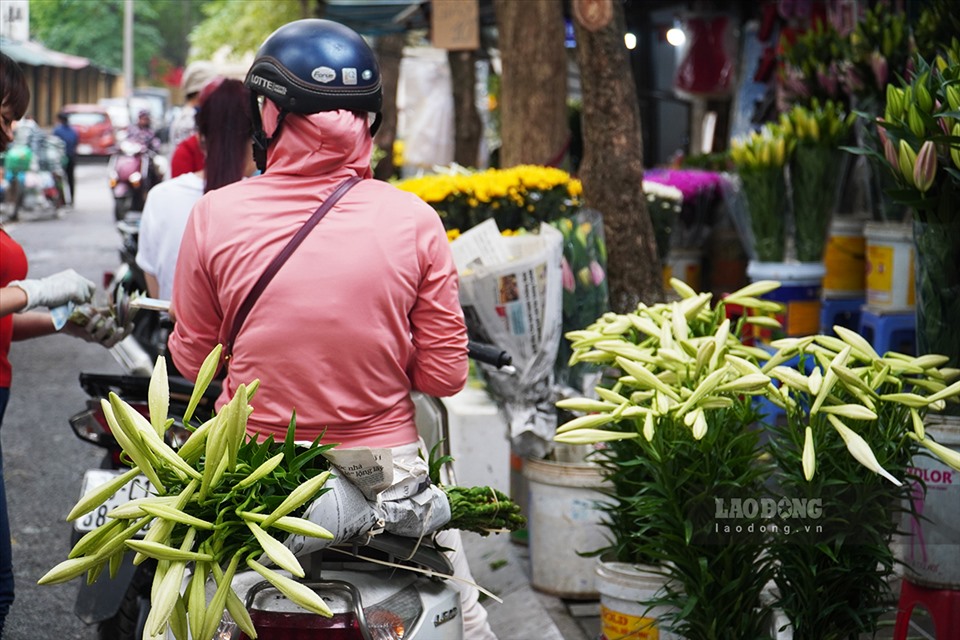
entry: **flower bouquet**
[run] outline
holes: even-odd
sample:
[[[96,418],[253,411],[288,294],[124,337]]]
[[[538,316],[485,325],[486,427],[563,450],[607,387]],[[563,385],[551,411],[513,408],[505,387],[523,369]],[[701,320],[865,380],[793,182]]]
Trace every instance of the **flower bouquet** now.
[[[648,204],[648,209],[656,238],[657,254],[661,265],[665,265],[672,241],[675,228],[680,224],[679,219],[683,203],[683,194],[678,188],[651,180],[644,179],[643,188]],[[579,325],[570,327],[570,330],[585,326],[586,322]]]
[[[790,191],[792,203],[796,257],[800,262],[819,262],[823,260],[829,225],[838,195],[838,186],[845,157],[840,145],[849,143],[855,114],[846,112],[841,105],[832,101],[822,103],[814,98],[810,108],[795,106],[780,117],[780,124],[784,133],[795,141],[789,162]]]
[[[847,88],[840,79],[841,67],[849,55],[849,41],[842,37],[830,21],[817,20],[811,28],[790,40],[785,33],[781,38],[782,64],[779,81],[784,90],[784,97],[794,104],[809,105],[812,100],[849,102]]]
[[[745,138],[732,141],[730,155],[734,168],[739,176],[746,199],[752,243],[748,243],[753,258],[762,262],[783,262],[786,256],[786,226],[787,194],[784,167],[789,158],[794,143],[789,140],[780,126],[767,123],[759,132],[755,131]]]
[[[916,72],[912,80],[888,85],[883,115],[875,120],[876,133],[881,142],[881,151],[862,147],[848,150],[873,157],[896,185],[885,193],[891,201],[908,207],[912,213],[916,251],[917,339],[919,353],[940,353],[951,357],[951,366],[960,366],[960,335],[955,328],[955,318],[960,317],[960,43],[955,39],[951,50],[930,64],[919,58],[915,60]]]
[[[581,183],[560,169],[531,165],[524,165],[501,170],[497,169],[475,172],[459,167],[454,167],[444,173],[407,179],[396,184],[397,188],[414,193],[437,210],[447,230],[457,230],[461,233],[490,218],[494,218],[501,230],[525,229],[536,232],[542,222],[551,222],[575,211],[579,207],[582,190]]]

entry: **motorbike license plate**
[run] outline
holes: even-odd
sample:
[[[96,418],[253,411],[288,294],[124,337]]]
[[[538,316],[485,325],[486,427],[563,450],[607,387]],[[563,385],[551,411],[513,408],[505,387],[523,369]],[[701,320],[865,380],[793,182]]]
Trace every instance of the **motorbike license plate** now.
[[[145,476],[136,477],[118,490],[101,505],[92,511],[74,521],[74,529],[81,532],[90,531],[106,523],[108,519],[105,515],[115,508],[132,500],[155,495],[153,488]],[[90,469],[85,472],[80,495],[85,495],[89,491],[113,479],[125,472],[121,471],[98,469]]]

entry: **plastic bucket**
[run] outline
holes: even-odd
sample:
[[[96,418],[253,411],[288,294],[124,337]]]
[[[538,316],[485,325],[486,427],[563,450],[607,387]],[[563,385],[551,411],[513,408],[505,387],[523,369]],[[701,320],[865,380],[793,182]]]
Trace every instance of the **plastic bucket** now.
[[[520,509],[522,514],[529,520],[529,510],[527,505],[528,499],[528,483],[523,473],[524,461],[523,457],[512,451],[510,457],[510,471],[509,475],[511,499],[517,504]],[[523,545],[528,544],[529,531],[527,526],[523,528],[511,532],[510,537],[512,542]]]
[[[653,599],[664,583],[664,577],[654,573],[652,567],[600,560],[595,567],[596,585],[600,599],[601,623],[601,634],[598,640],[618,640],[626,638],[641,640],[680,640],[679,636],[659,628],[656,620],[669,610],[660,606],[650,607],[641,603]]]
[[[927,490],[925,496],[915,483],[914,507],[923,518],[916,519],[905,513],[902,528],[905,532],[904,547],[901,552],[905,577],[915,584],[934,589],[960,590],[960,472],[944,464],[937,458],[924,455],[913,459],[913,472],[925,481]],[[955,451],[960,451],[960,418],[951,416],[928,415],[925,422],[926,436]]]
[[[784,312],[776,316],[783,328],[775,331],[767,328],[756,327],[754,334],[758,340],[766,342],[786,336],[793,337],[810,335],[819,333],[822,289],[826,269],[822,263],[777,263],[750,261],[747,270],[748,278],[753,282],[764,280],[774,280],[781,283],[781,287],[762,297],[781,303],[784,307]]]
[[[915,300],[914,277],[914,252],[913,233],[911,224],[880,222],[867,222],[864,227],[864,234],[866,241],[866,297],[867,307],[879,311],[908,311],[914,308]]]
[[[864,221],[849,217],[834,218],[831,223],[824,255],[824,263],[826,271],[823,281],[823,297],[827,299],[863,298],[866,286],[866,240],[864,234]]]
[[[669,280],[674,277],[680,279],[696,291],[702,291],[702,253],[700,249],[680,248],[669,250],[663,272],[665,289],[671,291]]]
[[[597,503],[608,499],[599,490],[607,486],[597,465],[578,463],[562,463],[526,458],[523,465],[523,472],[528,484],[528,539],[532,586],[537,590],[561,597],[575,599],[597,599],[594,575],[595,559],[578,556],[579,552],[595,551],[609,545],[606,528],[601,525],[602,513]]]

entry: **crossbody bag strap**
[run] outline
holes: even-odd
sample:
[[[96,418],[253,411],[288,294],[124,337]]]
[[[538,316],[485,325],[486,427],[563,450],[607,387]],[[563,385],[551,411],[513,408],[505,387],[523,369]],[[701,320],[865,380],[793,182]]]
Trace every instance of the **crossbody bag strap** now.
[[[265,288],[282,266],[311,231],[343,195],[363,179],[358,176],[354,176],[343,181],[337,188],[318,208],[267,267],[260,277],[250,290],[237,312],[225,347],[225,360],[229,360],[232,356],[234,342],[247,316]]]

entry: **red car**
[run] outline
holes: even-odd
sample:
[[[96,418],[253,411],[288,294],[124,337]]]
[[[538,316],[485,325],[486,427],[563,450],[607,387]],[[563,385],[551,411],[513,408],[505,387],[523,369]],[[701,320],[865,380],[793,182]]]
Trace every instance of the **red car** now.
[[[95,104],[70,104],[63,107],[62,112],[66,114],[70,125],[77,131],[79,139],[77,150],[78,156],[110,156],[116,151],[117,142],[113,124],[106,108]]]

